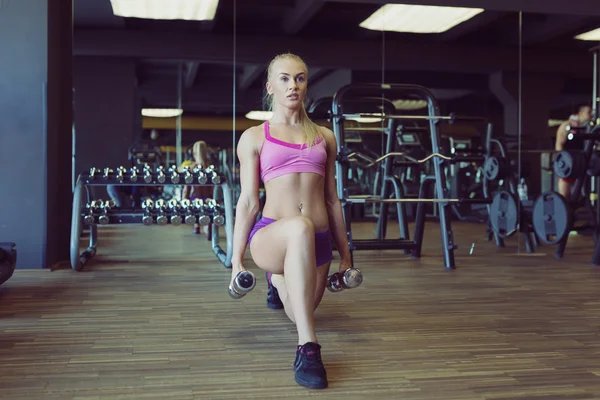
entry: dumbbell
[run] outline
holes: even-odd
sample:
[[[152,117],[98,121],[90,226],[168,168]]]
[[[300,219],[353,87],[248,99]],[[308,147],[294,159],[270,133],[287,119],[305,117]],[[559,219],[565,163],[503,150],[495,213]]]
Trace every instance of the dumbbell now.
[[[228,290],[229,296],[234,299],[238,299],[244,296],[249,292],[255,287],[256,281],[254,274],[250,271],[240,271],[229,285]]]
[[[155,209],[157,210],[157,214],[156,223],[161,226],[165,225],[169,222],[168,221],[166,213],[166,205],[164,199],[158,199],[155,203]]]
[[[126,169],[122,166],[119,166],[117,169],[117,179],[119,182],[123,182],[124,180],[124,174],[126,173]]]
[[[209,215],[207,215],[205,207],[204,201],[200,199],[194,199],[193,204],[195,210],[198,216],[198,223],[202,226],[209,225],[211,220]]]
[[[171,182],[174,184],[178,184],[180,180],[180,178],[178,170],[176,165],[174,165],[169,169]]]
[[[111,168],[104,168],[104,172],[103,177],[104,179],[108,179],[110,178],[110,174],[114,172]]]
[[[198,177],[198,183],[203,185],[207,183],[208,179],[208,177],[204,171],[199,167],[195,167],[193,171]]]
[[[145,164],[144,169],[144,181],[147,183],[151,183],[152,181],[152,176],[151,167],[147,164]]]
[[[142,223],[147,226],[152,225],[153,223],[152,209],[154,208],[154,203],[152,199],[148,198],[142,203],[142,207],[144,211],[144,214],[142,218]]]
[[[195,215],[193,213],[192,205],[188,199],[185,199],[181,201],[181,208],[183,209],[185,216],[184,222],[188,225],[192,225],[196,223],[197,220]]]
[[[168,203],[168,207],[170,211],[171,215],[170,220],[171,224],[176,226],[181,224],[182,223],[182,219],[180,215],[179,214],[179,205],[175,199],[171,199]]]
[[[130,168],[130,180],[133,182],[137,182],[139,171],[137,167],[138,166],[134,166]]]
[[[187,166],[185,167],[184,168],[184,179],[185,183],[189,184],[192,183],[194,178],[192,173],[191,172],[189,167]]]
[[[361,271],[355,268],[350,268],[345,270],[343,274],[336,272],[330,275],[327,280],[327,289],[332,292],[340,292],[346,289],[352,289],[357,287],[361,284],[363,280],[363,276]]]
[[[116,203],[112,200],[108,200],[108,201],[101,203],[100,207],[102,211],[102,215],[99,216],[98,220],[100,225],[105,225],[109,223],[109,219],[108,212],[111,208],[115,207]]]
[[[91,168],[90,169],[90,173],[89,171],[90,179],[91,180],[95,179],[95,176],[98,171],[97,172],[97,168],[93,167]]]
[[[212,223],[218,226],[222,226],[224,224],[225,220],[224,216],[222,215],[222,211],[220,205],[213,199],[207,199],[205,204],[207,208],[210,212],[212,216]]]
[[[93,225],[95,222],[95,218],[94,211],[101,208],[101,200],[99,201],[97,200],[93,200],[85,206],[87,207],[88,213],[84,218],[84,223],[89,225]]]
[[[161,166],[158,166],[156,170],[157,174],[157,181],[160,183],[164,183],[166,179],[166,176],[164,172],[164,168],[161,164]]]
[[[205,169],[205,172],[208,177],[210,177],[212,185],[213,184],[220,184],[221,182],[221,177],[216,173],[214,165],[210,165],[209,167]]]

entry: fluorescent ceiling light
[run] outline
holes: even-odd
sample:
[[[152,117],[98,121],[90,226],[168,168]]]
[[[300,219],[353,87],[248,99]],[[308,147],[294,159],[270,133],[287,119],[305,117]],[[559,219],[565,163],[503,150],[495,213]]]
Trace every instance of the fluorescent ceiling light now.
[[[267,111],[249,111],[245,116],[247,119],[265,121],[271,119],[273,115],[273,112]]]
[[[477,8],[467,8],[413,5],[395,4],[388,4],[383,6],[358,26],[369,30],[417,33],[441,33],[446,31],[457,25],[466,21],[483,12],[485,9]]]
[[[579,40],[588,41],[600,41],[600,28],[596,29],[588,32],[575,36],[575,39]]]
[[[162,20],[194,20],[198,21],[207,20],[213,20],[215,16],[219,0],[111,0],[114,15],[122,17]]]
[[[142,115],[148,117],[168,118],[173,117],[177,117],[183,114],[183,109],[159,109],[143,108],[142,111]]]
[[[428,105],[427,101],[423,100],[404,100],[400,99],[400,100],[393,101],[393,104],[397,110],[416,110],[426,108]]]
[[[561,124],[566,121],[562,120],[561,120],[552,119],[548,120],[548,127],[556,127],[561,125]]]

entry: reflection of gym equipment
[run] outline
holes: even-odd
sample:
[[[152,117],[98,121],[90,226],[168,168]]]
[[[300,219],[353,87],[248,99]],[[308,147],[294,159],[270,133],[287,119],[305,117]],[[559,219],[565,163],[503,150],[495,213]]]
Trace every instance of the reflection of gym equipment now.
[[[516,172],[512,166],[512,161],[501,140],[493,138],[491,126],[486,136],[484,148],[486,153],[486,159],[483,165],[482,176],[482,188],[484,197],[493,197],[493,203],[487,206],[489,218],[488,223],[488,241],[494,236],[497,247],[505,247],[504,239],[512,236],[518,232],[522,233],[524,239],[526,251],[530,253],[535,253],[535,247],[540,245],[539,241],[534,232],[531,217],[532,202],[519,200],[517,193],[517,181]],[[493,185],[497,186],[494,191]]]
[[[228,182],[211,168],[206,170],[177,172],[178,178],[175,178],[174,173],[164,174],[164,168],[145,168],[143,181],[137,179],[137,171],[128,172],[120,167],[116,175],[108,168],[104,169],[105,173],[101,175],[97,174],[98,168],[92,168],[89,173],[83,173],[78,177],[73,197],[73,210],[71,232],[71,262],[72,268],[79,271],[96,254],[97,240],[97,225],[135,223],[165,225],[169,224],[178,225],[183,221],[187,224],[212,225],[212,241],[213,251],[221,263],[227,267],[231,266],[233,228],[233,210],[230,186]],[[196,200],[192,202],[185,200],[178,202],[173,198],[167,202],[161,198],[154,200],[146,197],[139,208],[117,208],[113,201],[104,201],[100,199],[91,200],[89,188],[93,186],[157,186],[172,184],[184,185],[190,173],[196,181],[200,171],[208,178],[206,186],[214,186],[214,199]],[[84,252],[80,253],[79,245],[83,224],[90,226],[90,239],[88,247]],[[218,226],[225,226],[227,244],[225,252],[219,245]]]
[[[148,164],[152,166],[159,166],[162,162],[162,153],[159,148],[154,146],[150,146],[146,144],[138,144],[130,147],[128,152],[129,156],[128,157],[132,164],[132,166]]]
[[[557,245],[555,255],[558,259],[563,258],[569,234],[578,218],[575,213],[582,205],[586,212],[584,217],[593,231],[596,244],[592,260],[593,265],[600,265],[600,240],[597,240],[599,232],[598,222],[599,214],[597,199],[595,208],[591,201],[591,193],[582,193],[588,180],[592,177],[597,177],[600,172],[597,167],[598,158],[593,155],[595,143],[600,140],[600,126],[592,123],[584,128],[585,132],[581,130],[576,134],[568,134],[566,147],[578,147],[584,149],[580,151],[566,150],[557,153],[554,158],[553,171],[559,177],[574,179],[571,200],[567,202],[559,193],[549,192],[542,193],[535,202],[533,213],[533,225],[536,232],[542,242],[552,245]]]
[[[17,256],[16,244],[9,242],[0,242],[0,286],[12,277],[15,269],[16,268]]]
[[[414,85],[376,84],[346,85],[336,92],[333,99],[331,116],[338,147],[338,156],[336,162],[337,189],[339,198],[342,202],[348,240],[352,257],[355,250],[368,250],[391,249],[410,251],[413,257],[420,258],[424,231],[424,205],[429,204],[438,204],[445,269],[455,269],[454,252],[455,248],[448,209],[449,204],[467,202],[484,204],[492,201],[487,199],[449,199],[445,178],[442,168],[448,162],[472,161],[470,157],[464,158],[440,154],[438,126],[441,121],[452,122],[459,120],[482,122],[483,118],[459,117],[453,114],[446,116],[440,116],[436,100],[426,88]],[[433,164],[434,174],[423,178],[417,200],[405,198],[397,179],[390,174],[380,196],[352,196],[347,193],[347,173],[350,159],[346,144],[345,135],[347,131],[344,121],[358,118],[381,118],[388,127],[370,128],[388,133],[389,139],[394,140],[400,121],[427,121],[429,125],[432,149],[431,153],[425,159],[414,159],[403,153],[387,153],[375,160],[367,161],[369,166],[376,166],[387,160],[391,165],[408,166],[418,166],[430,160]],[[356,203],[363,204],[367,202],[396,204],[401,236],[400,239],[372,239],[356,240],[352,238],[351,219],[348,206]],[[418,97],[428,101],[428,115],[400,115],[393,113],[348,113],[345,108],[347,98],[352,100],[352,95],[386,98]],[[414,239],[409,241],[405,213],[401,206],[410,202],[418,202]],[[426,198],[425,195],[430,192],[431,185],[435,185],[435,198]],[[370,159],[367,156],[354,154],[354,158]],[[483,162],[483,158],[479,157],[478,161]]]

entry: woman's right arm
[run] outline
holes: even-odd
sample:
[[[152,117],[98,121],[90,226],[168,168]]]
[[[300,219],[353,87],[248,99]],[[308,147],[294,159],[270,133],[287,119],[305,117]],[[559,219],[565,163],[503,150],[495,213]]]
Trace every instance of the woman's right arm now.
[[[233,239],[232,267],[234,274],[243,268],[243,259],[249,235],[253,227],[260,208],[259,197],[259,155],[257,149],[255,137],[251,128],[241,135],[238,145],[237,154],[240,163],[239,170],[239,175],[241,190],[239,198],[236,206]]]

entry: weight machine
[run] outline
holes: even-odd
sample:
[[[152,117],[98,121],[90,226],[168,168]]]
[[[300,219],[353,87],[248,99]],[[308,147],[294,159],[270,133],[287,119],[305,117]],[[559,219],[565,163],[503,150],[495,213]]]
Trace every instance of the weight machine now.
[[[441,231],[444,262],[445,269],[455,269],[454,251],[456,247],[454,243],[448,206],[452,204],[486,204],[491,203],[491,199],[449,199],[443,166],[448,163],[476,161],[483,162],[485,157],[455,156],[440,155],[439,137],[437,125],[443,121],[451,123],[458,120],[467,121],[481,121],[485,119],[476,117],[440,116],[438,104],[431,92],[422,86],[398,84],[359,84],[343,86],[335,94],[332,101],[331,118],[333,122],[333,128],[337,141],[336,175],[338,196],[342,202],[344,217],[351,255],[357,250],[395,249],[410,252],[413,257],[420,258],[424,232],[425,204],[437,204]],[[387,127],[372,128],[388,134],[388,141],[395,141],[395,137],[400,121],[425,121],[429,123],[432,151],[425,159],[414,159],[401,152],[390,152],[374,160],[366,156],[348,151],[346,143],[346,132],[353,129],[345,127],[344,122],[358,118],[379,118],[387,122]],[[379,228],[378,239],[353,240],[351,228],[351,218],[347,208],[352,204],[364,204],[367,203],[396,204],[400,229],[400,239],[381,239],[383,226]],[[400,115],[395,112],[389,113],[384,110],[376,113],[349,113],[345,110],[348,104],[352,102],[354,96],[361,98],[377,98],[381,103],[382,99],[416,97],[428,101],[428,115]],[[348,169],[351,158],[361,158],[368,162],[367,167],[379,166],[383,162],[385,178],[381,196],[363,195],[353,196],[348,194]],[[393,166],[418,166],[431,160],[435,174],[426,176],[421,183],[418,199],[406,199],[397,178],[391,174]],[[405,214],[402,205],[409,202],[417,203],[416,221],[413,239],[409,240]],[[435,198],[427,198],[427,193],[435,192]]]
[[[17,255],[16,244],[12,242],[0,242],[0,286],[13,276],[16,267]]]
[[[489,218],[488,223],[488,241],[493,234],[497,246],[502,248],[505,246],[504,239],[512,236],[518,232],[523,234],[527,253],[535,253],[535,247],[540,245],[538,238],[534,233],[531,214],[532,202],[519,200],[517,193],[517,181],[512,166],[512,161],[501,140],[493,138],[493,132],[490,124],[485,138],[486,159],[483,168],[483,189],[484,197],[489,198],[492,193],[491,186],[501,181],[500,190],[496,190],[491,204],[487,206]]]
[[[217,258],[225,267],[230,268],[233,248],[233,204],[230,185],[228,181],[215,172],[213,168],[178,171],[176,166],[167,171],[160,165],[156,170],[145,168],[142,174],[135,166],[128,170],[122,167],[117,168],[116,173],[111,168],[105,168],[101,174],[98,168],[91,168],[89,172],[83,173],[78,176],[73,195],[70,250],[70,258],[72,269],[80,272],[97,251],[98,225],[117,224],[174,225],[199,223],[203,225],[212,224],[212,249]],[[116,207],[113,201],[91,200],[90,187],[107,185],[124,186],[154,186],[175,185],[214,186],[213,199],[186,201],[179,202],[173,199],[166,202],[162,199],[154,201],[148,198],[143,201],[141,207]],[[80,243],[83,225],[90,226],[89,244],[86,250],[80,253]],[[218,227],[225,225],[226,239],[226,250],[222,249],[219,243],[219,234]]]

